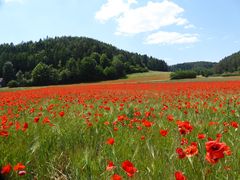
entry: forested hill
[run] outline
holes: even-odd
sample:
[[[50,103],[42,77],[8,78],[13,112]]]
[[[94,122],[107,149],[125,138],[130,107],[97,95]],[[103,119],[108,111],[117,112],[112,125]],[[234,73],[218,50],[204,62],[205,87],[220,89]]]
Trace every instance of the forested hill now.
[[[218,63],[213,62],[199,61],[197,62],[190,62],[178,64],[170,66],[170,70],[173,71],[194,71],[198,74],[200,75],[207,76],[212,75],[214,73],[213,70],[215,66]]]
[[[172,71],[187,70],[195,70],[197,71],[201,69],[210,69],[214,67],[217,63],[211,62],[201,61],[197,61],[199,62],[190,62],[178,64],[170,66],[170,70]]]
[[[240,51],[235,53],[234,53],[231,55],[224,58],[217,63],[211,62],[207,62],[203,61],[195,62],[184,63],[173,65],[169,67],[170,71],[182,71],[189,70],[194,71],[198,74],[206,75],[217,74],[221,74],[228,73],[232,74],[235,73],[239,74],[240,72]]]
[[[219,74],[226,72],[232,72],[239,71],[240,73],[240,51],[224,58],[216,65],[215,69],[216,73],[220,73]]]
[[[5,86],[10,81],[10,85],[17,86],[42,85],[72,83],[96,81],[121,78],[130,73],[143,72],[150,70],[167,71],[168,67],[165,61],[150,57],[146,55],[142,55],[121,50],[113,46],[90,38],[82,37],[57,37],[55,38],[49,38],[35,42],[32,41],[16,45],[12,44],[4,44],[0,45],[0,78],[3,77]]]

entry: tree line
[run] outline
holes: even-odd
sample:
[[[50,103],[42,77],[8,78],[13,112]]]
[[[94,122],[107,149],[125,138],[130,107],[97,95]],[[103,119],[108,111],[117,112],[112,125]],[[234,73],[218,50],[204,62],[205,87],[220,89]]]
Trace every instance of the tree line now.
[[[58,84],[64,84],[84,82],[90,82],[122,78],[131,73],[141,72],[145,72],[149,70],[164,71],[168,71],[168,64],[163,60],[136,53],[132,53],[124,50],[121,50],[109,44],[104,43],[94,39],[83,37],[56,37],[54,38],[48,38],[34,42],[30,41],[21,43],[16,45],[12,44],[4,44],[0,45],[0,77],[2,77],[4,81],[4,85],[8,85],[12,87],[17,86],[26,86]]]
[[[215,69],[215,72],[219,74],[226,73],[232,73],[238,71],[240,74],[240,51],[238,52],[237,52],[231,55],[224,58],[216,65],[214,69]]]
[[[190,73],[188,74],[193,74],[191,73],[194,72],[197,74],[195,75],[201,75],[207,77],[214,74],[214,67],[218,64],[214,62],[198,61],[200,62],[192,62],[182,63],[170,66],[170,70],[174,72],[179,72],[183,71],[183,74],[187,74],[189,73],[185,73],[190,71]],[[191,76],[193,75],[190,75]]]
[[[217,63],[213,62],[203,62],[205,61],[194,62],[184,63],[173,65],[169,67],[170,71],[176,72],[179,71],[194,71],[199,75],[207,76],[215,74],[220,75],[239,75],[240,73],[240,51],[229,56],[225,57]]]

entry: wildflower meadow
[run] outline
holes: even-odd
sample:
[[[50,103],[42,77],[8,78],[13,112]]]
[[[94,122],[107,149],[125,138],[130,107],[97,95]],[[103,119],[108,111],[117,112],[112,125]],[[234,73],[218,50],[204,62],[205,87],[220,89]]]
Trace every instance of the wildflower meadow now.
[[[147,83],[91,84],[49,87],[34,89],[29,89],[10,92],[0,92],[0,173],[2,178],[11,179],[93,179],[113,180],[134,179],[191,180],[225,179],[236,180],[240,179],[240,135],[239,131],[240,113],[240,81],[227,81],[223,82],[181,82]]]

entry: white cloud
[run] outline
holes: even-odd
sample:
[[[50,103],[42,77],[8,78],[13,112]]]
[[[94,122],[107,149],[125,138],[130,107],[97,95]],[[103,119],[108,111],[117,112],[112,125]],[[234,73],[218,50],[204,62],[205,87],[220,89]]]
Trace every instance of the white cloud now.
[[[95,18],[101,22],[105,22],[114,17],[118,24],[116,34],[123,35],[138,34],[136,33],[146,32],[150,31],[157,30],[162,27],[172,25],[189,25],[187,19],[180,17],[181,13],[185,10],[179,6],[171,1],[165,0],[162,2],[154,2],[150,1],[144,6],[136,8],[132,8],[130,7],[133,3],[137,3],[136,0],[130,0],[126,1],[122,0],[108,0],[106,4],[104,4],[96,14]]]
[[[103,23],[110,19],[114,17],[118,17],[121,14],[129,10],[130,5],[136,3],[136,1],[134,0],[129,0],[125,1],[121,0],[108,0],[106,4],[102,5],[102,6],[99,11],[95,14],[95,18],[101,22]]]
[[[135,35],[141,33],[151,33],[153,34],[148,35],[145,42],[148,44],[174,44],[193,43],[198,41],[198,36],[195,34],[183,34],[175,32],[164,32],[160,30],[164,27],[173,26],[181,27],[186,30],[186,29],[195,28],[187,19],[182,16],[184,9],[175,3],[168,0],[164,0],[160,2],[154,1],[148,1],[146,5],[135,7],[131,6],[134,4],[137,4],[137,0],[107,0],[107,2],[101,6],[100,10],[95,14],[95,19],[103,23],[107,22],[109,20],[113,19],[117,24],[115,35]],[[160,31],[156,33],[152,31]]]
[[[117,19],[118,25],[117,30],[117,34],[127,35],[130,34],[134,34],[156,30],[160,29],[159,28],[175,24],[178,25],[184,25],[188,23],[189,22],[185,19],[177,16],[185,10],[183,9],[174,3],[169,1],[164,1],[160,3],[158,2],[150,2],[152,1],[148,2],[146,6],[141,7],[127,11]]]
[[[147,37],[145,41],[146,44],[187,44],[194,43],[199,41],[198,36],[198,34],[191,34],[183,33],[183,34],[176,32],[168,32],[160,31],[156,33],[154,33],[152,34]]]

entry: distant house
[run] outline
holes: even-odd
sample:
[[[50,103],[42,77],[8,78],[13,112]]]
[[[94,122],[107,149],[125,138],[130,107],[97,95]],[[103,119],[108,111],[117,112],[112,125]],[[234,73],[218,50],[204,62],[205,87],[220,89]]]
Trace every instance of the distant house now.
[[[0,87],[4,86],[3,85],[3,78],[0,78]]]

